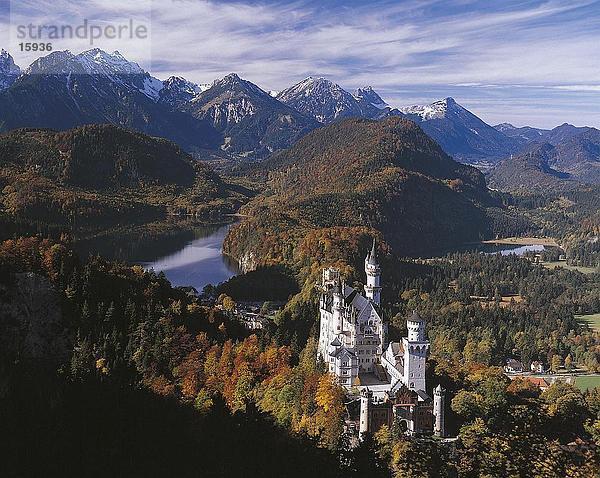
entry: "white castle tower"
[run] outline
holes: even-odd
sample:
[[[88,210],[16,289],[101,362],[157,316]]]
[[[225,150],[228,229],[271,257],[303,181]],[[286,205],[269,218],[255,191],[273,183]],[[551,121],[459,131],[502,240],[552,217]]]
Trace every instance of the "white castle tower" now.
[[[367,279],[367,282],[365,286],[365,296],[378,306],[380,305],[381,284],[380,283],[381,270],[376,258],[376,243],[374,238],[371,252],[367,254],[365,261],[365,271]]]
[[[434,434],[439,437],[445,437],[445,389],[442,388],[440,383],[434,390],[434,395],[433,412],[435,421],[434,428]]]
[[[332,295],[333,299],[332,304],[332,314],[333,330],[334,334],[342,334],[343,316],[343,311],[344,305],[343,303],[344,299],[342,291],[342,284],[339,278],[338,279],[334,286]]]
[[[407,320],[408,336],[403,338],[404,360],[404,375],[403,380],[405,385],[411,390],[417,391],[426,389],[425,382],[425,371],[426,359],[430,344],[425,336],[425,322],[415,310]]]
[[[373,394],[367,387],[361,390],[360,406],[359,429],[359,437],[362,438],[365,433],[369,432],[370,422],[369,424],[370,416],[370,410],[369,410]]]

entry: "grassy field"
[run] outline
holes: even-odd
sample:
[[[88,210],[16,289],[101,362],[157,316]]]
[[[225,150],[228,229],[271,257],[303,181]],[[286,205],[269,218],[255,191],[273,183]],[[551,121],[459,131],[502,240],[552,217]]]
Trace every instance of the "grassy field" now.
[[[567,265],[566,261],[558,261],[554,262],[543,262],[543,266],[549,269],[553,269],[557,267],[561,267],[568,270],[577,271],[581,272],[585,274],[590,274],[594,273],[598,269],[591,267],[577,266]]]
[[[598,314],[580,315],[575,316],[575,318],[582,322],[583,322],[587,323],[590,327],[591,328],[596,331],[600,331],[600,313],[596,313]]]
[[[600,376],[584,376],[580,377],[577,377],[575,383],[578,388],[583,391],[593,388],[600,387]]]

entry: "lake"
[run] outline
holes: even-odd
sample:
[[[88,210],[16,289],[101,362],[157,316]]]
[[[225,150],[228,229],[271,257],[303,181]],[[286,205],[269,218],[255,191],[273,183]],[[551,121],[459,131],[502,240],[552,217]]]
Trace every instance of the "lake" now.
[[[208,284],[216,285],[240,273],[236,263],[222,254],[222,246],[230,225],[214,228],[205,228],[195,231],[196,237],[187,243],[178,251],[158,258],[150,262],[141,263],[148,269],[152,269],[157,272],[162,271],[174,286],[191,286],[200,292]]]
[[[77,243],[76,250],[83,257],[92,254],[100,254],[102,257],[124,261],[131,264],[139,264],[158,273],[162,271],[174,286],[193,286],[199,293],[208,284],[216,285],[240,273],[237,263],[222,254],[222,246],[226,235],[231,225],[211,226],[164,221],[134,226],[125,226],[119,230],[108,231]],[[540,252],[544,250],[545,245],[515,245],[474,243],[438,253],[438,257],[453,252],[475,252],[523,255],[528,252]]]
[[[437,252],[432,255],[432,257],[441,257],[446,255],[446,254],[458,252],[479,252],[487,254],[500,254],[504,256],[513,255],[522,256],[529,252],[541,252],[545,250],[546,246],[538,244],[528,245],[514,245],[485,243],[472,243]]]
[[[237,263],[222,254],[222,244],[231,225],[212,226],[183,224],[179,222],[170,223],[159,222],[155,223],[124,227],[120,230],[111,231],[77,242],[75,246],[77,252],[83,257],[93,254],[98,254],[108,259],[118,260],[133,264],[139,264],[158,273],[162,271],[174,286],[191,286],[200,292],[208,284],[216,285],[240,273]]]
[[[541,252],[545,250],[545,245],[528,245],[516,246],[504,245],[486,244],[487,248],[492,249],[486,251],[485,249],[481,252],[494,253],[499,253],[504,256],[509,255],[513,255],[522,256],[529,252]]]

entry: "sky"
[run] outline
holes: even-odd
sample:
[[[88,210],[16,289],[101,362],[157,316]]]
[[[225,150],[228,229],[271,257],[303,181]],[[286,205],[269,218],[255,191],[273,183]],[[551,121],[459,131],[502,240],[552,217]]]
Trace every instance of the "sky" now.
[[[0,46],[8,50],[22,68],[28,66],[41,53],[20,51],[22,42],[39,41],[27,34],[24,39],[18,37],[18,27],[29,25],[82,25],[84,21],[101,27],[127,25],[147,27],[148,35],[111,39],[103,35],[91,45],[89,38],[52,38],[53,50],[68,49],[76,53],[96,46],[109,51],[118,50],[160,79],[176,74],[198,83],[208,83],[231,72],[235,72],[266,90],[281,90],[309,76],[324,76],[350,91],[369,84],[393,107],[427,103],[449,96],[491,124],[503,122],[549,128],[565,123],[600,127],[600,0],[551,0],[547,1],[505,0],[492,1],[450,0],[364,1],[348,0],[245,1],[160,0],[0,0]]]

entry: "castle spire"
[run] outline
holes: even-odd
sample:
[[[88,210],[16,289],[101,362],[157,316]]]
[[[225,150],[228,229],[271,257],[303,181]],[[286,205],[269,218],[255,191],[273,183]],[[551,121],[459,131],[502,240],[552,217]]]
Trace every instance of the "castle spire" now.
[[[367,298],[372,300],[376,305],[380,306],[380,295],[381,291],[380,276],[381,272],[380,267],[377,261],[376,248],[376,243],[374,238],[373,241],[372,248],[365,258],[365,270],[367,281],[365,288],[365,294]]]
[[[375,236],[373,239],[372,248],[368,258],[368,263],[373,265],[377,264],[376,247],[376,241]]]

